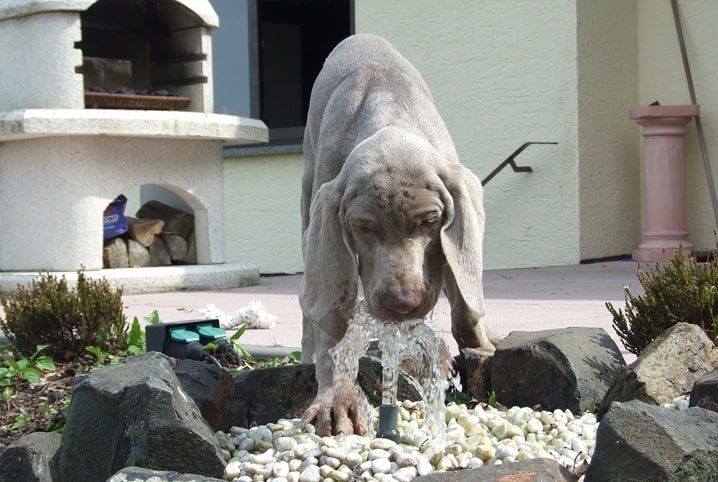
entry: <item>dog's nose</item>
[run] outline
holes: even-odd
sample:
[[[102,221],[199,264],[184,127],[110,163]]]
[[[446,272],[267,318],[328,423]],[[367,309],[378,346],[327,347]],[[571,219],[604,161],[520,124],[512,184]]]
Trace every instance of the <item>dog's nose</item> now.
[[[383,304],[387,309],[400,314],[405,314],[420,306],[422,302],[422,296],[420,292],[412,290],[402,291],[393,291],[386,293],[383,297]]]

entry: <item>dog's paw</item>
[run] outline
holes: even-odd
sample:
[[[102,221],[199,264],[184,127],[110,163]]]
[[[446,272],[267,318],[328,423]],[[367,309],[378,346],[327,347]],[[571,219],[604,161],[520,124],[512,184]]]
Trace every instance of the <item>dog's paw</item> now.
[[[365,435],[367,425],[367,415],[356,393],[351,387],[343,386],[330,386],[319,393],[303,415],[301,422],[302,427],[310,423],[314,425],[317,434],[321,436],[337,435],[341,433],[346,435],[350,434]]]

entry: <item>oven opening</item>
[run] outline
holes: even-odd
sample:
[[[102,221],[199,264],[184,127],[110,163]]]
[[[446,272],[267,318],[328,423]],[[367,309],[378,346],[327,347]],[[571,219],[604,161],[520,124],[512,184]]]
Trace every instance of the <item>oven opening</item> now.
[[[208,33],[199,17],[180,3],[164,0],[132,0],[125,2],[110,0],[100,0],[80,14],[82,39],[74,45],[82,51],[83,63],[76,71],[84,76],[85,108],[106,108],[204,111],[203,88],[208,82],[206,66],[208,55],[203,38]]]

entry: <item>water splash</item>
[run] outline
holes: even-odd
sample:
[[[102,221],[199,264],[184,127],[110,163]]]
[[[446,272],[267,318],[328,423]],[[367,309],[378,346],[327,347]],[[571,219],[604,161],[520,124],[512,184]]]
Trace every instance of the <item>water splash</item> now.
[[[401,369],[412,375],[419,383],[419,391],[425,405],[425,413],[429,423],[424,425],[434,430],[426,436],[444,445],[445,441],[445,411],[444,398],[448,383],[444,366],[448,358],[448,351],[443,342],[422,319],[417,319],[400,322],[384,322],[375,318],[368,312],[365,299],[359,299],[352,313],[345,336],[330,352],[337,374],[345,375],[352,380],[357,380],[358,360],[366,351],[372,339],[377,339],[382,355],[382,404],[388,405],[397,403],[397,393],[398,375]],[[371,413],[369,402],[360,387],[355,383],[356,395],[368,413]],[[373,436],[373,424],[369,424]]]

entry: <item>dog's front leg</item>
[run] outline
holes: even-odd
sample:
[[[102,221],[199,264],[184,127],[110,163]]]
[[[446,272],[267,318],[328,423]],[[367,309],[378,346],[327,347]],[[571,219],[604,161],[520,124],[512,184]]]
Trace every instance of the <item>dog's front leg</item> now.
[[[315,427],[318,434],[322,436],[342,433],[347,434],[355,433],[361,435],[365,434],[367,425],[367,415],[357,394],[356,382],[345,373],[338,373],[329,350],[336,345],[336,341],[322,330],[315,327],[317,333],[316,346],[316,377],[318,384],[318,391],[317,395],[302,417],[302,425],[312,423]]]

